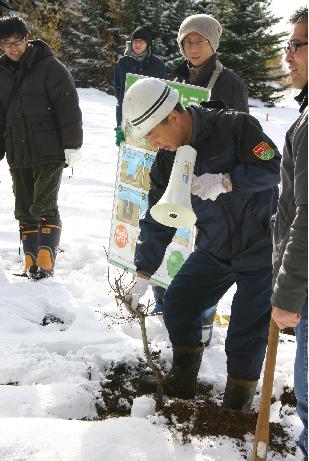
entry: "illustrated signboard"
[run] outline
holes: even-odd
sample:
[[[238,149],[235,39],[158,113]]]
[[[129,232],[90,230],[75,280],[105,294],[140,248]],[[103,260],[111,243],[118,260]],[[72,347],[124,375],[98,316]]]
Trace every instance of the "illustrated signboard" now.
[[[125,139],[120,148],[119,153],[114,199],[108,254],[108,262],[135,273],[134,257],[136,244],[140,231],[139,226],[139,220],[145,213],[148,207],[148,195],[150,184],[149,176],[151,167],[156,155],[145,139],[137,140],[126,132]],[[167,248],[163,262],[152,278],[156,285],[167,287],[174,276],[192,251],[194,243],[194,229],[180,228],[176,233],[171,244]],[[180,95],[179,101],[185,106],[199,103],[209,99],[210,91],[204,88],[173,82],[165,81],[170,85],[178,90]],[[126,82],[126,90],[134,83],[140,76],[128,74]]]

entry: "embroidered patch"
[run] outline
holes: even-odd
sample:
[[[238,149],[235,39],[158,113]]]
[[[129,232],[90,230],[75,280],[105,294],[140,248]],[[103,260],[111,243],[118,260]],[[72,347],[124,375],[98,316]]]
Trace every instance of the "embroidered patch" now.
[[[253,152],[255,156],[259,158],[261,160],[269,160],[273,158],[275,154],[274,150],[270,147],[268,143],[264,142],[262,142],[253,148]]]

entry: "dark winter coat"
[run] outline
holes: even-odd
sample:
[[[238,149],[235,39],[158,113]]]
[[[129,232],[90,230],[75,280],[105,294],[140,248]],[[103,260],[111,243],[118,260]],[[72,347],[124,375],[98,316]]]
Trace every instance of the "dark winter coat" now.
[[[19,63],[14,63],[5,55],[0,57],[0,154],[3,158],[5,151],[10,166],[17,167],[32,167],[50,163],[63,163],[65,159],[64,154],[64,148],[79,148],[82,144],[82,118],[77,94],[72,77],[66,67],[54,57],[51,50],[47,44],[39,39],[29,42],[26,50]]]
[[[116,114],[117,126],[121,126],[122,116],[122,103],[124,98],[126,77],[127,73],[136,74],[163,79],[167,79],[167,70],[165,64],[157,57],[151,54],[152,55],[146,57],[144,61],[139,62],[130,56],[124,56],[119,59],[115,67],[114,74],[114,79],[113,83],[114,87],[114,93],[117,99]]]
[[[246,87],[240,77],[227,68],[224,67],[217,79],[211,92],[210,100],[221,100],[231,109],[249,113],[248,98],[248,92]],[[189,77],[188,61],[185,61],[176,68],[175,72],[176,80],[183,83],[188,83],[198,86],[207,87],[216,65],[216,62],[218,58],[215,53],[208,61],[203,69],[199,74],[196,81],[189,83]]]
[[[301,113],[299,117],[287,132],[285,142],[281,167],[281,190],[274,232],[274,252],[273,256],[274,268],[274,286],[272,300],[273,305],[290,312],[300,312],[308,295],[308,109],[307,105],[308,101],[307,86],[303,91],[300,98],[301,108]]]
[[[193,118],[193,137],[192,146],[198,151],[194,172],[197,177],[206,173],[230,173],[233,185],[233,191],[219,195],[215,201],[203,200],[195,195],[191,195],[192,206],[197,218],[196,226],[198,231],[197,246],[215,258],[229,261],[232,266],[239,269],[243,267],[255,269],[271,265],[272,246],[270,221],[277,204],[280,163],[280,155],[275,145],[263,131],[258,121],[248,114],[232,111],[208,109],[201,107],[189,107]],[[148,209],[144,218],[139,221],[141,230],[137,244],[135,258],[136,270],[152,276],[162,262],[166,248],[171,242],[177,229],[161,225],[152,218]],[[162,197],[167,185],[175,155],[161,150],[157,155],[151,170],[151,187],[149,193],[149,209]],[[270,155],[268,160],[261,160],[265,145],[260,143],[265,143]],[[169,169],[166,168],[168,159]]]

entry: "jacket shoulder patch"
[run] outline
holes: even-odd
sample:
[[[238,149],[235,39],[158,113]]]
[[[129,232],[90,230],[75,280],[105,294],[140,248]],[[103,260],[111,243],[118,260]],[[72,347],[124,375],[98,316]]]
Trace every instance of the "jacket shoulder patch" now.
[[[274,156],[275,154],[274,149],[271,148],[268,143],[264,142],[262,142],[253,148],[253,154],[261,160],[270,160],[275,157]]]

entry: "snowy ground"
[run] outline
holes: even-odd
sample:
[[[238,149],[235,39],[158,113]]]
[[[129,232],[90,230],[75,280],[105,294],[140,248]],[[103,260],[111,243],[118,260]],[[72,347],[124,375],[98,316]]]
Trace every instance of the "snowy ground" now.
[[[72,177],[65,171],[59,201],[63,227],[61,248],[65,251],[58,256],[55,279],[36,283],[12,275],[21,270],[21,259],[18,253],[19,239],[18,226],[13,217],[13,200],[10,177],[6,161],[1,162],[0,174],[1,220],[0,239],[0,461],[114,461],[121,459],[132,461],[204,461],[223,460],[234,461],[243,459],[233,440],[220,438],[193,439],[190,445],[181,445],[158,418],[147,416],[151,411],[151,400],[144,410],[136,405],[132,416],[101,421],[94,421],[97,416],[95,402],[100,400],[100,385],[113,362],[135,363],[144,356],[138,325],[118,325],[102,314],[117,315],[118,311],[107,281],[107,265],[104,249],[108,244],[117,156],[114,140],[115,99],[97,90],[83,89],[79,91],[84,118],[85,138],[82,161]],[[226,376],[224,346],[226,327],[216,325],[213,341],[204,355],[200,373],[200,380],[223,392]],[[287,108],[274,108],[254,107],[251,111],[261,122],[267,132],[282,149],[285,131],[297,116],[296,104]],[[284,335],[279,347],[274,392],[276,399],[281,395],[284,386],[293,387],[294,337]],[[170,360],[171,352],[163,322],[158,318],[149,318],[148,331],[151,341],[161,349],[163,358]],[[278,402],[272,406],[272,421],[281,421],[295,438],[302,427],[293,410],[280,419]],[[42,327],[42,320],[48,312],[64,320],[62,324],[53,323]],[[233,289],[221,301],[219,308],[221,312],[228,312]],[[299,451],[294,455],[287,455],[286,460],[300,460]],[[249,455],[252,437],[248,436],[247,451]],[[268,459],[277,460],[283,459],[271,453]],[[254,405],[258,406],[259,401],[257,396]]]

